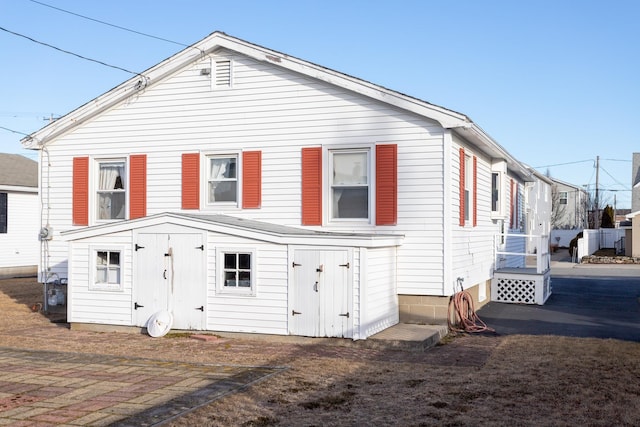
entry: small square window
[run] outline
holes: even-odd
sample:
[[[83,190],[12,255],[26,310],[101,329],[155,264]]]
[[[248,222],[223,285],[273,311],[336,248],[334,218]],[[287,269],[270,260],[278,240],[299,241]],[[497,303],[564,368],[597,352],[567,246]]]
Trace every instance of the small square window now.
[[[252,251],[222,251],[220,262],[222,266],[221,284],[218,287],[218,291],[222,293],[232,293],[248,295],[255,295],[255,253]]]
[[[93,279],[91,282],[90,289],[95,290],[122,290],[121,269],[121,251],[111,250],[93,250],[93,256],[94,264]]]
[[[559,193],[559,204],[564,205],[566,205],[568,202],[568,192],[564,191],[560,192]]]

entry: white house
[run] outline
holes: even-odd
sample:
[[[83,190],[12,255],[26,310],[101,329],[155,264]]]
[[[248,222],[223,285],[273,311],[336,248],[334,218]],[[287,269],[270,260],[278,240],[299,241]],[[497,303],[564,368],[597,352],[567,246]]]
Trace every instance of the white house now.
[[[154,313],[172,311],[174,328],[341,337],[362,339],[398,322],[434,322],[446,319],[449,297],[463,287],[485,304],[495,267],[496,233],[526,233],[525,186],[540,179],[465,115],[227,35],[218,31],[23,139],[23,146],[49,154],[42,179],[50,184],[43,191],[43,228],[52,230],[40,270],[68,278],[68,320],[72,323],[144,327]]]
[[[552,215],[553,229],[564,229],[571,230],[588,228],[588,206],[589,198],[588,194],[584,188],[554,178],[550,178],[553,183],[553,189],[555,201]]]
[[[9,277],[36,274],[40,247],[38,240],[38,236],[40,221],[40,213],[38,193],[38,163],[21,155],[0,153],[0,277]]]

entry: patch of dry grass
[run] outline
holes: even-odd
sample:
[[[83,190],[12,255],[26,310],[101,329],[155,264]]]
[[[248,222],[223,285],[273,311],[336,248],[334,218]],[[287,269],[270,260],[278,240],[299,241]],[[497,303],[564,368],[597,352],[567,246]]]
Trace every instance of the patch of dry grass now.
[[[40,313],[32,313],[29,306],[40,297],[41,287],[30,282],[0,281],[0,343],[8,347],[150,357],[189,362],[273,366],[286,366],[290,368],[240,392],[232,394],[172,421],[170,426],[319,426],[390,425],[397,426],[476,425],[509,426],[640,425],[640,343],[625,341],[543,336],[478,336],[460,335],[449,337],[446,343],[423,352],[369,349],[357,345],[335,346],[262,341],[247,339],[225,339],[223,343],[200,341],[177,335],[156,340],[140,334],[98,333],[72,330],[51,322]]]

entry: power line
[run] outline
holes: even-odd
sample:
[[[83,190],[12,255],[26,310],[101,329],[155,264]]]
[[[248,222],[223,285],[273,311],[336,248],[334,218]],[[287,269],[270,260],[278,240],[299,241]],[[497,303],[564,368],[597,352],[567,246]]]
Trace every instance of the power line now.
[[[112,65],[104,62],[86,57],[57,47],[44,42],[39,41],[27,36],[7,29],[3,27],[0,27],[0,31],[1,30],[19,37],[21,37],[33,42],[56,50],[79,58],[85,60],[99,64],[105,66],[126,72],[138,76],[142,76],[142,74],[137,72],[132,71],[121,67]]]
[[[548,165],[537,166],[534,168],[538,169],[547,167],[551,167],[568,165],[582,163],[588,162],[592,162],[593,164],[594,160],[592,159],[588,159],[584,160],[571,162],[563,163]]]
[[[35,0],[30,0],[31,2],[65,13],[95,22],[115,28],[133,33],[158,40],[178,45],[185,47],[189,47],[189,45],[178,42],[160,37],[141,32],[117,25],[83,15],[73,12],[57,7]]]
[[[1,129],[14,133],[26,136],[30,136],[28,134],[18,131],[2,126],[0,126],[0,130]]]

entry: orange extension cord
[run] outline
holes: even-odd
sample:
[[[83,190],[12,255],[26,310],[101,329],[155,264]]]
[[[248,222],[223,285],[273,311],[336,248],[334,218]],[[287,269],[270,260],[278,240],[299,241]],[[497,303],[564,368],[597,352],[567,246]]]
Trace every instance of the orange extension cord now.
[[[473,300],[471,296],[468,292],[463,290],[454,294],[450,299],[448,310],[448,327],[450,331],[459,332],[495,332],[495,330],[487,326],[476,314],[474,308]]]

